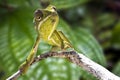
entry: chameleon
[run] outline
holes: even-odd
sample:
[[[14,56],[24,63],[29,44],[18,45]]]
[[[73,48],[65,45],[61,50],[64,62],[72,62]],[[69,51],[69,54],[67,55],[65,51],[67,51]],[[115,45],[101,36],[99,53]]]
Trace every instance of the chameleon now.
[[[55,6],[51,5],[50,4],[47,8],[43,9],[37,9],[34,14],[34,18],[33,21],[35,25],[35,29],[37,32],[37,37],[35,42],[32,48],[30,53],[27,58],[25,62],[22,63],[19,68],[20,70],[23,74],[27,72],[28,69],[33,61],[37,51],[38,47],[39,44],[41,39],[47,43],[51,45],[52,45],[52,49],[50,50],[53,50],[57,48],[61,49],[62,50],[66,50],[68,48],[72,48],[72,46],[70,42],[67,38],[63,33],[62,31],[58,31],[57,28],[58,23],[59,21],[59,17]]]

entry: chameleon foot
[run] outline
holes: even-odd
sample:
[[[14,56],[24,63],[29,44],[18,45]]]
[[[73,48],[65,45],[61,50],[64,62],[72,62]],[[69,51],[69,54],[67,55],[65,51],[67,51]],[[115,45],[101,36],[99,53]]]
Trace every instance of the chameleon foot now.
[[[27,71],[30,65],[31,64],[28,64],[27,60],[21,64],[19,68],[23,75],[24,74],[27,72]]]

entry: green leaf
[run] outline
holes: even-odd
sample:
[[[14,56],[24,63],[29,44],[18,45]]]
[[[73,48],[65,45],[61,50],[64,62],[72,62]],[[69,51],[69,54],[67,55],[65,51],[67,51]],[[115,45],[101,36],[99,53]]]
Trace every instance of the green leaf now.
[[[51,0],[51,4],[55,5],[58,9],[61,9],[73,7],[75,6],[84,4],[88,2],[89,1],[91,0]]]
[[[88,56],[93,60],[104,66],[106,65],[106,61],[101,47],[95,39],[91,34],[92,33],[89,33],[86,29],[82,28],[79,28],[77,26],[75,32],[77,36],[77,39],[79,39],[79,42],[75,45],[78,46],[77,50],[82,51],[82,53]]]
[[[101,13],[103,14],[99,14],[97,18],[97,24],[101,27],[107,27],[114,24],[116,17],[115,19],[115,15],[108,13]]]
[[[113,68],[112,72],[114,73],[118,76],[120,76],[120,61],[118,61],[118,62],[114,68]]]
[[[112,31],[112,38],[111,43],[113,46],[114,47],[118,49],[120,49],[120,34],[119,36],[120,30],[120,21],[119,19],[118,23],[117,23]]]
[[[21,61],[23,61],[27,55],[27,54],[31,47],[29,47],[33,45],[30,44],[32,43],[27,36],[24,35],[21,30],[21,26],[18,24],[16,23],[18,22],[16,18],[12,16],[9,16],[8,21],[6,21],[6,25],[5,23],[1,28],[0,26],[0,36],[1,34],[0,39],[0,53],[1,53],[0,57],[2,60],[0,62],[1,63],[0,66],[2,66],[3,72],[4,70],[5,76],[4,75],[5,79],[7,77],[14,72],[17,71],[18,68],[21,63]],[[25,20],[24,21],[24,17],[23,20],[24,22],[28,20],[27,19]],[[31,22],[30,20],[30,23],[27,22],[26,24],[30,24]],[[26,27],[30,27],[28,26],[26,25]],[[27,45],[29,46],[25,46],[26,45]]]

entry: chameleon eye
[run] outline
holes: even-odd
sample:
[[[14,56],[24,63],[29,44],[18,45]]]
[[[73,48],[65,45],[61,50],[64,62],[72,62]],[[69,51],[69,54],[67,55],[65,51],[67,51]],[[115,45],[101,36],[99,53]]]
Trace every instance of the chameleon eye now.
[[[36,10],[35,13],[35,15],[34,15],[36,19],[36,20],[40,21],[43,16],[43,14],[41,10]]]
[[[35,18],[40,21],[42,19],[40,18],[42,17],[38,16]]]
[[[56,11],[57,11],[56,7],[53,6],[52,8]]]

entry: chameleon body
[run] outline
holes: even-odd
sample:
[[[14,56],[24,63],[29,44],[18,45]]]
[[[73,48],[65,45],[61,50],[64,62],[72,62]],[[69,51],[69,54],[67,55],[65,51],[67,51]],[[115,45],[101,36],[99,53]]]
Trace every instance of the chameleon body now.
[[[38,47],[40,40],[41,39],[42,39],[47,43],[53,46],[53,48],[61,48],[59,49],[64,50],[71,47],[71,45],[69,41],[61,31],[57,31],[56,29],[59,19],[59,17],[55,7],[51,5],[48,6],[48,7],[44,9],[40,9],[36,10],[34,16],[34,21],[33,19],[35,26],[35,28],[38,34],[37,38],[33,47],[25,62],[20,66],[20,69],[22,73],[25,73],[28,69],[30,65],[33,61],[38,48]]]

